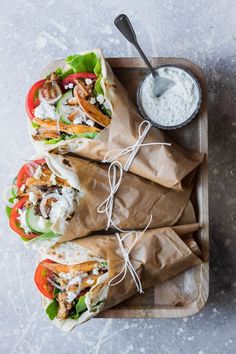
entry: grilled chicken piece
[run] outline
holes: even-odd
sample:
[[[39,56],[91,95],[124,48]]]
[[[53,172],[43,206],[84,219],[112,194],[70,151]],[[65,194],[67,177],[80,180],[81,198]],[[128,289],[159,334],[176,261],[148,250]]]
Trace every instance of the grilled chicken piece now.
[[[68,118],[72,123],[78,115],[78,118],[81,114],[81,111],[76,111],[72,113],[68,116]]]
[[[58,311],[57,318],[61,320],[64,319],[66,319],[68,316],[69,312],[73,306],[73,303],[69,303],[67,299],[67,296],[65,292],[60,292],[62,293],[58,293],[57,298],[57,302],[58,300],[59,306]]]
[[[59,125],[59,130],[70,134],[78,134],[90,132],[100,132],[100,128],[99,130],[98,128],[85,125],[81,125],[71,124],[68,125],[60,122]],[[44,119],[34,118],[34,122],[42,127],[55,131],[57,131],[57,122],[49,119]]]
[[[84,98],[86,98],[90,95],[92,94],[92,90],[90,86],[86,86],[80,79],[76,79],[75,81],[76,85],[74,88],[74,95],[76,98],[78,94],[79,95]]]
[[[76,98],[74,97],[71,98],[67,100],[69,101],[67,101],[70,106],[78,106],[78,102]]]
[[[42,94],[45,99],[49,101],[54,99],[58,97],[58,96],[63,94],[62,93],[59,83],[59,79],[58,76],[54,73],[52,73],[45,81],[44,85],[42,89]]]
[[[32,176],[32,177],[27,178],[26,183],[26,188],[30,186],[50,186],[52,185],[52,181],[51,183],[50,178],[52,174],[51,170],[46,166],[43,166],[42,169],[42,175],[37,179]],[[55,177],[57,185],[58,186],[69,186],[69,185],[67,181],[57,176]]]
[[[48,269],[50,270],[57,275],[61,273],[71,273],[73,274],[77,272],[86,273],[93,270],[95,268],[96,268],[100,266],[100,263],[96,261],[89,261],[74,265],[70,265],[55,263],[44,263],[43,266]]]
[[[79,105],[85,113],[87,117],[88,117],[99,124],[100,125],[104,127],[106,127],[111,123],[111,119],[100,111],[96,106],[92,104],[88,101],[76,93],[76,95],[75,95],[78,101]]]
[[[97,275],[95,275],[91,274],[91,275],[86,276],[88,277],[83,278],[81,283],[80,284],[80,289],[83,290],[87,288],[90,288],[95,285],[96,282],[98,278],[101,274]],[[70,290],[70,288],[67,289]]]
[[[36,130],[36,134],[34,135],[33,136],[34,140],[40,141],[43,140],[48,139],[59,138],[60,136],[60,134],[58,132],[47,130],[41,127]]]

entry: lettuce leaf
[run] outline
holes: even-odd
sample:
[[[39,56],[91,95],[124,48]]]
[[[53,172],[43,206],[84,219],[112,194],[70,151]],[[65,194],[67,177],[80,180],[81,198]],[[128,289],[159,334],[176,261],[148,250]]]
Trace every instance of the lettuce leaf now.
[[[96,137],[99,133],[95,132],[86,132],[88,133],[83,133],[79,134],[71,135],[62,134],[59,138],[44,140],[44,143],[47,144],[56,144],[61,141],[64,140],[68,140],[81,137],[92,139]]]
[[[74,72],[75,73],[82,72],[86,72],[95,73],[96,75],[100,75],[101,71],[101,66],[100,59],[95,56],[97,55],[93,52],[82,55],[78,54],[69,56],[66,58],[66,62],[71,66]]]
[[[9,203],[13,204],[15,200],[16,198],[17,200],[17,194],[14,189],[13,187],[10,192],[10,196],[8,200]],[[8,206],[5,207],[5,211],[6,213],[8,218],[10,218],[11,212],[12,210],[13,209]],[[17,177],[15,177],[13,181],[13,183],[14,185]]]
[[[66,136],[66,134],[62,134],[60,137],[51,139],[46,139],[45,138],[44,143],[49,145],[52,144],[56,144],[61,141],[64,140],[65,140]]]
[[[49,231],[49,232],[41,234],[39,234],[38,238],[43,239],[50,239],[58,236],[59,235],[53,232],[54,231]]]
[[[93,92],[95,96],[99,96],[97,95],[101,94],[103,95],[104,94],[103,89],[101,85],[101,80],[102,76],[100,75],[97,79],[95,84]]]
[[[82,137],[92,139],[96,137],[99,133],[97,132],[88,132],[86,133],[77,134],[77,135],[71,137],[71,138],[75,138]]]
[[[57,316],[59,305],[58,301],[54,299],[47,307],[46,310],[46,312],[50,320],[52,320]]]
[[[87,307],[85,303],[85,296],[81,296],[75,306],[75,311],[70,316],[70,318],[74,319],[78,319],[81,314],[87,310]]]
[[[101,75],[101,63],[100,59],[97,59],[97,61],[96,65],[94,69],[94,73],[98,76]]]
[[[31,125],[32,123],[32,128],[37,129],[41,126],[37,124],[33,121],[32,122]]]

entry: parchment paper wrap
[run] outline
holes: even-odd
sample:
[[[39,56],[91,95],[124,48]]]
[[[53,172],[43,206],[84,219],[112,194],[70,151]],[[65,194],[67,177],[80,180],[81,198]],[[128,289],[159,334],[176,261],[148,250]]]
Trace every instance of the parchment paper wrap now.
[[[79,263],[85,261],[85,254],[91,259],[102,259],[108,261],[108,278],[103,284],[95,285],[88,294],[89,302],[94,305],[98,299],[105,295],[106,299],[104,305],[99,307],[98,311],[92,314],[88,310],[82,317],[77,320],[54,321],[54,323],[64,331],[69,331],[76,325],[84,322],[104,310],[114,306],[135,294],[136,292],[136,286],[129,272],[128,271],[123,281],[114,286],[107,286],[108,282],[115,276],[119,274],[124,264],[124,260],[121,253],[119,244],[115,235],[97,235],[54,246],[41,255],[40,260],[48,258],[60,263],[73,264]],[[201,263],[201,260],[181,238],[180,236],[190,233],[198,228],[196,224],[190,225],[178,226],[178,231],[174,231],[171,227],[149,230],[145,232],[135,244],[130,253],[129,258],[141,281],[143,289],[151,287],[158,283],[163,282],[191,267]],[[132,233],[124,242],[124,248],[129,249],[133,242],[135,237]],[[49,304],[43,296],[43,304],[44,308]],[[68,257],[68,253],[75,255]]]
[[[168,226],[176,224],[180,218],[189,200],[192,189],[193,171],[183,182],[183,186],[182,191],[166,188],[148,180],[133,174],[124,172],[121,184],[114,197],[113,210],[112,217],[113,223],[121,229],[127,230],[132,229],[144,229],[148,223],[152,214],[152,221],[149,228]],[[73,187],[76,180],[82,195],[80,201],[76,209],[75,214],[67,227],[63,236],[57,242],[63,242],[86,236],[105,229],[107,225],[107,218],[106,214],[99,214],[97,210],[98,206],[110,195],[110,187],[108,181],[108,165],[70,156],[63,156],[54,154],[50,154],[46,158],[48,165],[55,174],[66,179]],[[188,215],[190,211],[186,211]]]
[[[47,151],[55,149],[61,153],[72,152],[80,156],[89,158],[93,160],[102,161],[106,153],[115,149],[123,149],[135,143],[138,137],[139,124],[144,120],[138,113],[136,107],[129,97],[127,92],[122,86],[114,75],[109,65],[106,61],[100,49],[94,49],[93,52],[100,56],[101,60],[103,79],[101,82],[104,92],[104,96],[109,100],[112,106],[112,118],[110,126],[106,128],[94,139],[79,138],[60,142],[55,145],[46,145],[41,142],[37,142],[31,139],[33,144],[38,152]],[[202,162],[204,154],[200,153],[191,153],[186,151],[172,141],[169,136],[156,128],[152,127],[146,137],[143,143],[156,142],[166,142],[171,143],[171,146],[157,145],[141,147],[130,168],[131,172],[170,188],[181,188],[181,181]],[[65,60],[57,60],[48,65],[44,70],[42,75],[43,77],[57,68],[65,66]],[[129,155],[118,159],[124,165]],[[29,123],[30,135],[32,130]]]

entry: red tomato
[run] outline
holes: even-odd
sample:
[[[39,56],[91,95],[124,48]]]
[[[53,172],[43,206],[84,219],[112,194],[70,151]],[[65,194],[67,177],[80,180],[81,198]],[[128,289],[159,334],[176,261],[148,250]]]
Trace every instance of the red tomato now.
[[[43,266],[44,263],[55,263],[51,260],[47,259],[39,263],[38,267],[36,269],[34,276],[34,281],[39,291],[45,296],[50,299],[53,299],[54,297],[54,286],[50,283],[48,282],[48,278],[52,278],[53,274],[54,273]]]
[[[30,89],[28,92],[26,99],[26,110],[29,117],[32,121],[34,118],[34,108],[38,106],[40,102],[38,98],[36,98],[36,95],[38,91],[43,85],[45,81],[45,79],[42,79],[34,84]]]
[[[87,79],[85,78],[93,79],[97,79],[97,76],[95,74],[91,73],[77,73],[70,75],[65,78],[62,82],[63,87],[64,86],[69,84],[70,83],[74,83],[74,80],[79,79]]]
[[[31,175],[27,167],[27,165],[24,165],[20,170],[17,177],[16,184],[19,189],[23,184],[25,184],[27,178],[31,176]]]
[[[20,228],[18,219],[19,215],[19,209],[21,209],[24,205],[28,199],[28,197],[23,197],[15,204],[11,211],[9,222],[12,229],[14,231],[21,236],[27,239],[33,239],[39,236],[39,234],[33,233],[26,234],[25,231],[21,228]]]
[[[28,167],[30,165],[30,161],[29,163],[25,164],[20,170],[17,177],[16,184],[19,189],[24,183],[25,185],[27,178],[31,177],[31,173]],[[45,163],[45,159],[38,159],[40,160],[35,160],[34,162],[40,165],[44,164]]]

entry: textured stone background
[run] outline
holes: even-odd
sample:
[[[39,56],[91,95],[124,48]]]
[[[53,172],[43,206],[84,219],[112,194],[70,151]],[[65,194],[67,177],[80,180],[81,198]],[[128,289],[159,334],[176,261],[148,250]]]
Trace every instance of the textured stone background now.
[[[193,317],[181,319],[151,320],[110,320],[95,319],[68,334],[62,334],[50,324],[41,309],[39,297],[32,283],[34,256],[26,251],[17,237],[10,232],[1,204],[0,248],[1,252],[0,263],[1,278],[0,311],[0,353],[21,353],[25,354],[58,353],[66,354],[79,353],[116,354],[135,353],[194,353],[199,354],[236,352],[235,334],[236,320],[235,308],[236,302],[235,212],[236,200],[234,180],[236,172],[235,150],[236,130],[236,0],[178,0],[156,0],[136,1],[132,0],[70,1],[33,1],[0,0],[0,70],[1,74],[0,125],[2,136],[0,143],[1,159],[1,190],[9,183],[24,160],[31,157],[33,152],[27,133],[24,101],[27,89],[38,77],[41,67],[55,58],[62,57],[79,50],[100,47],[104,49],[106,56],[136,56],[135,50],[122,38],[113,25],[113,18],[121,12],[127,13],[135,26],[141,45],[149,56],[174,56],[188,58],[202,67],[207,77],[209,92],[210,225],[211,249],[211,262],[210,297],[205,309]]]

